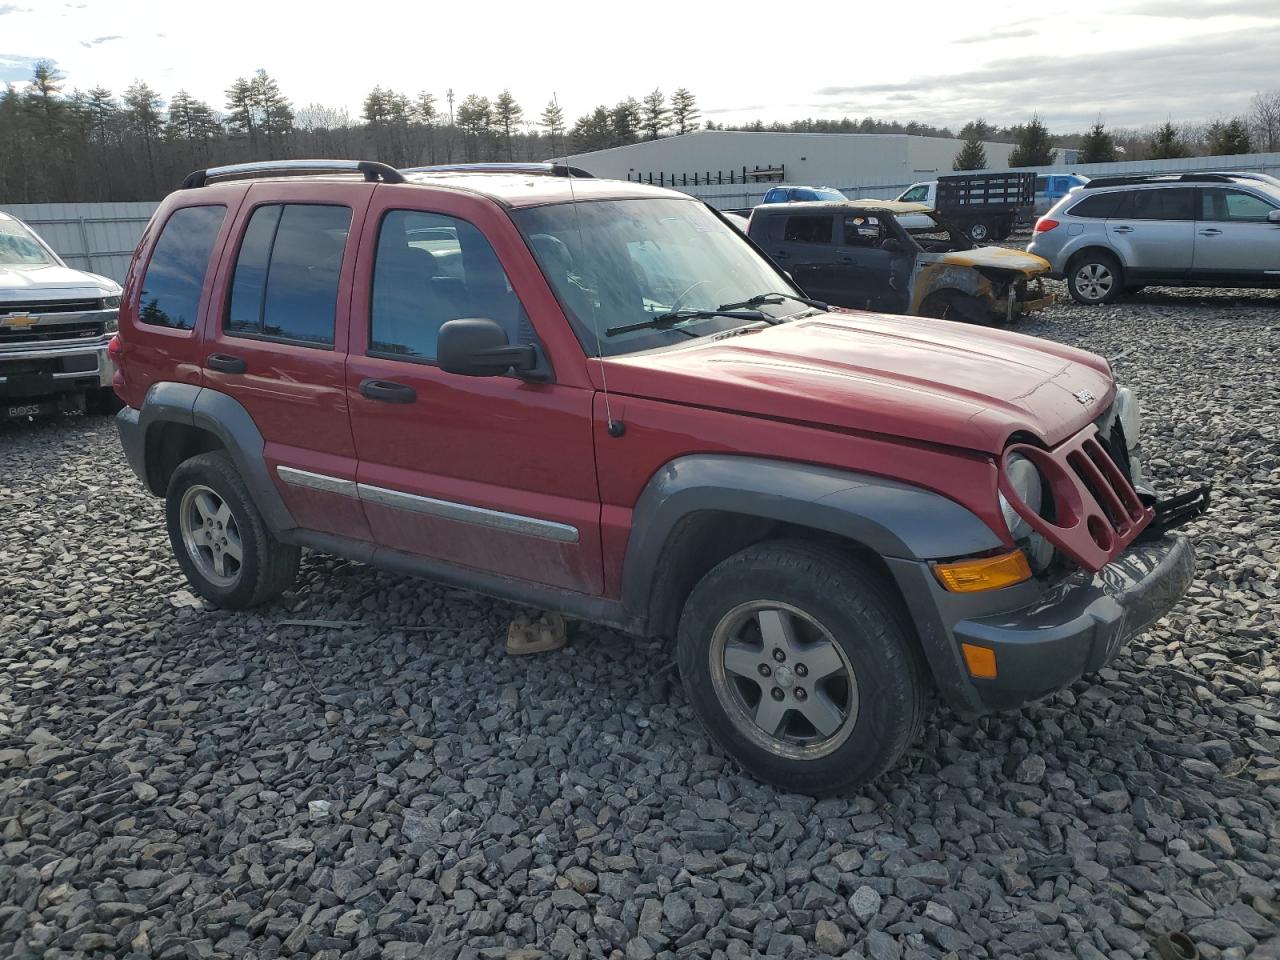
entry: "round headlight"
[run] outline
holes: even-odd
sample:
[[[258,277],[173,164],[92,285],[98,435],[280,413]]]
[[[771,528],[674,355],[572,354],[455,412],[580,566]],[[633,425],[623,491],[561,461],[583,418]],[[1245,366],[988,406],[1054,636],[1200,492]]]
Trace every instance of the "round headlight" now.
[[[1035,513],[1040,514],[1043,501],[1042,483],[1039,472],[1028,458],[1020,454],[1012,454],[1006,461],[1006,476],[1015,495]],[[1029,535],[1032,531],[1029,523],[1015,510],[1010,502],[1000,492],[999,497],[1001,511],[1011,536],[1016,540]]]
[[[104,309],[108,309],[119,308],[122,297],[118,296],[110,296],[103,298],[102,305]]]

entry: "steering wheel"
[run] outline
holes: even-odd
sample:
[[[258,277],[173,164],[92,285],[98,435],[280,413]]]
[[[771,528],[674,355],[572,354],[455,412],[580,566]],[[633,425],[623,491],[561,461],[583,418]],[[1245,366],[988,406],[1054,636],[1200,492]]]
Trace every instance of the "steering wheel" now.
[[[714,282],[710,280],[699,280],[688,287],[678,296],[670,308],[670,312],[676,312],[682,307],[685,301],[691,293],[700,287],[705,285],[709,285]]]

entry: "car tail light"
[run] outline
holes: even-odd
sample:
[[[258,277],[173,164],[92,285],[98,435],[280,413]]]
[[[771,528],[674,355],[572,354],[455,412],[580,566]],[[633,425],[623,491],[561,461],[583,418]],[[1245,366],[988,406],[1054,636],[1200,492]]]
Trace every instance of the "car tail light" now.
[[[1033,232],[1037,233],[1046,232],[1054,229],[1060,225],[1058,221],[1045,217],[1041,217],[1036,222]]]

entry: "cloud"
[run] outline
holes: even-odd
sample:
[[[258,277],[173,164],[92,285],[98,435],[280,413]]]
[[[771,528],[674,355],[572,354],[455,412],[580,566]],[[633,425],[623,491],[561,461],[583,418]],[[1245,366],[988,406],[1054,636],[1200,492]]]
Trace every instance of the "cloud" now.
[[[901,94],[913,94],[932,107],[915,118],[932,123],[979,115],[1018,119],[1035,113],[1059,127],[1091,122],[1100,112],[1113,125],[1157,122],[1168,114],[1185,118],[1218,116],[1246,109],[1247,92],[1273,84],[1276,48],[1280,48],[1280,24],[1270,26],[1208,34],[1138,49],[1094,52],[1060,57],[1033,55],[1008,58],[967,71],[919,77],[904,81],[820,88],[815,94],[825,99],[824,112],[862,114],[885,108]],[[1172,84],[1172,77],[1196,78],[1194,83]]]
[[[714,107],[701,109],[701,113],[705,115],[713,115],[754,111],[765,109],[765,105],[761,104],[752,104],[728,107]]]
[[[47,59],[43,57],[0,53],[0,83],[13,82],[22,82],[30,80],[34,68],[37,62]]]
[[[0,16],[14,13],[29,12],[31,8],[21,7],[14,4],[0,4]]]
[[[81,46],[85,48],[90,48],[110,41],[123,39],[122,35],[108,35],[95,38],[88,41],[81,41]]]
[[[964,44],[982,43],[999,40],[1030,37],[1036,35],[1037,31],[1030,27],[1017,28],[1012,26],[993,30],[981,34],[954,39],[951,43]]]
[[[1280,20],[1280,6],[1273,0],[1223,0],[1219,3],[1206,0],[1146,0],[1126,9],[1115,11],[1120,14],[1166,19],[1180,19],[1201,20],[1228,16],[1255,17],[1271,20]]]

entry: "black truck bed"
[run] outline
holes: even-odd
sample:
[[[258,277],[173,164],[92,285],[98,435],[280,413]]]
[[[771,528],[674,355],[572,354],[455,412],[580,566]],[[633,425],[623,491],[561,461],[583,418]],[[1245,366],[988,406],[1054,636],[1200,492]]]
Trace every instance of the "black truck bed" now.
[[[1015,213],[1034,204],[1036,175],[1032,172],[1020,173],[1004,173],[945,175],[938,178],[935,209],[944,214],[978,214]]]

